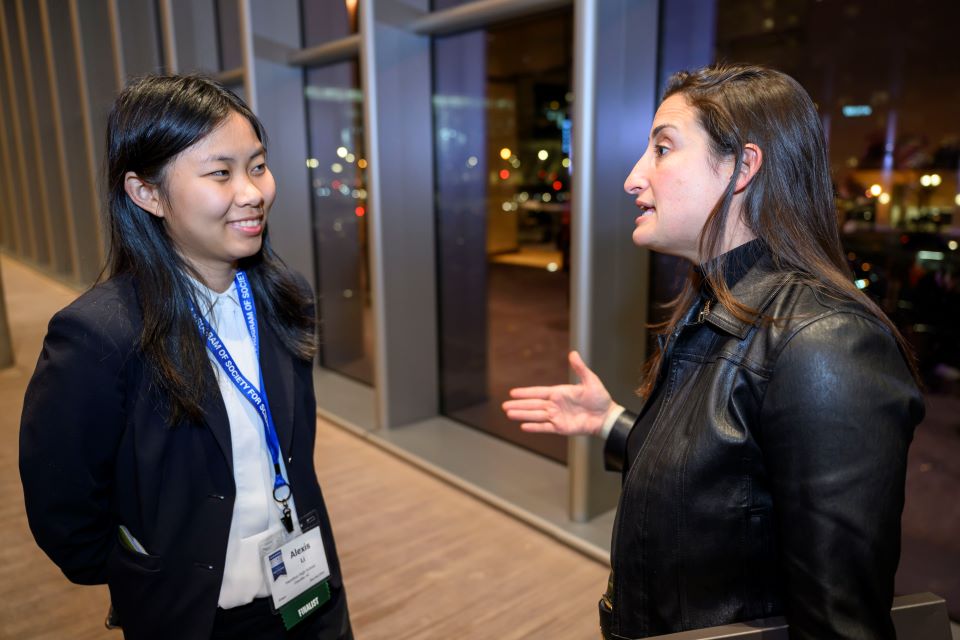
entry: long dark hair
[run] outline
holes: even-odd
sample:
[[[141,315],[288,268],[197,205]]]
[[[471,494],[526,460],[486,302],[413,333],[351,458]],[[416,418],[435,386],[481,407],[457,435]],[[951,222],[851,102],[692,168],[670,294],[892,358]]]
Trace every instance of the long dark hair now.
[[[109,250],[105,272],[111,277],[128,273],[134,281],[143,318],[139,345],[153,381],[167,401],[168,419],[173,425],[185,418],[195,421],[204,419],[201,403],[215,385],[205,347],[191,313],[191,305],[202,308],[189,276],[204,281],[181,257],[168,234],[164,220],[138,207],[125,192],[125,174],[132,171],[143,181],[158,187],[162,197],[166,197],[166,170],[174,158],[222,124],[234,112],[248,119],[258,139],[265,144],[264,126],[240,98],[212,80],[197,76],[148,76],[132,81],[118,96],[108,117],[106,155],[107,218],[109,225]],[[315,320],[307,311],[311,299],[271,248],[266,232],[260,252],[239,262],[239,267],[247,272],[252,290],[266,320],[294,356],[310,361],[316,353]]]
[[[700,236],[699,249],[706,262],[691,271],[683,291],[665,307],[671,316],[664,322],[652,327],[657,333],[670,334],[706,282],[720,303],[743,322],[777,320],[760,317],[760,311],[741,304],[731,293],[725,279],[725,258],[718,255],[729,219],[736,181],[742,166],[744,145],[754,142],[763,152],[763,162],[743,193],[742,221],[768,248],[775,268],[787,277],[798,277],[835,298],[855,301],[878,319],[897,341],[916,379],[917,374],[911,348],[897,329],[878,306],[855,287],[841,244],[826,146],[820,120],[812,100],[800,84],[786,74],[762,66],[721,64],[689,72],[680,72],[670,77],[663,99],[681,94],[696,111],[699,123],[708,135],[714,160],[733,159],[736,164],[729,184],[707,219]],[[663,354],[657,349],[648,361],[639,393],[647,397],[655,382]]]

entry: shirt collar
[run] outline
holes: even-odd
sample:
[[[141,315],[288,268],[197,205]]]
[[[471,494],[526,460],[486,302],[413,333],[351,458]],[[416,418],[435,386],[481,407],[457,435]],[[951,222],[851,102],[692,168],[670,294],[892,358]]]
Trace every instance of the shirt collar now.
[[[219,305],[228,304],[230,301],[238,307],[240,306],[239,298],[236,286],[236,280],[232,281],[228,289],[221,293],[211,289],[191,275],[187,274],[188,280],[196,291],[198,298],[198,302],[202,302],[204,307],[211,310]]]

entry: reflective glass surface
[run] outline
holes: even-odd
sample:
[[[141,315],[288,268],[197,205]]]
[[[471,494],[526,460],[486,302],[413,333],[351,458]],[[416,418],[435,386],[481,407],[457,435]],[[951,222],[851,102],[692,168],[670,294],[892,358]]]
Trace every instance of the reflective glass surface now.
[[[960,305],[958,282],[960,225],[960,119],[956,116],[960,91],[960,65],[952,42],[960,16],[960,3],[944,0],[911,5],[890,0],[850,2],[798,0],[756,2],[724,0],[718,2],[717,59],[766,63],[791,75],[802,83],[817,104],[827,136],[843,239],[858,286],[880,303],[914,345],[927,380],[934,389],[955,383],[960,375],[960,323],[954,319]]]
[[[569,345],[569,156],[571,93],[572,13],[568,10],[434,40],[434,134],[437,192],[441,378],[441,410],[446,415],[560,461],[566,460],[566,441],[560,437],[524,434],[498,408],[512,386],[567,381],[566,355]]]
[[[856,284],[880,304],[915,348],[926,389],[926,418],[916,429],[908,460],[901,558],[896,580],[897,593],[932,591],[945,598],[953,618],[960,618],[960,513],[956,507],[960,478],[956,472],[960,447],[960,323],[960,117],[960,64],[956,49],[960,1],[933,0],[911,3],[889,0],[832,2],[828,0],[719,0],[716,47],[718,59],[766,63],[797,78],[816,102],[827,137],[842,239]]]
[[[242,51],[241,44],[239,7],[236,0],[215,0],[215,7],[216,11],[220,62],[222,72],[242,67]]]
[[[301,0],[301,4],[304,48],[308,48],[345,37],[357,32],[358,22],[359,0]]]
[[[309,136],[309,156],[306,160],[311,186],[316,264],[316,277],[321,339],[320,365],[372,385],[372,331],[366,213],[366,161],[364,154],[362,99],[356,62],[348,62],[306,70],[306,93]]]

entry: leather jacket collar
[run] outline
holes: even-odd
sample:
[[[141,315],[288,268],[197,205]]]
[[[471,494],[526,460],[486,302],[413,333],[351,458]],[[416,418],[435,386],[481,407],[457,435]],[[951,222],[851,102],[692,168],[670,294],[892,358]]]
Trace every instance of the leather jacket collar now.
[[[771,254],[761,239],[755,239],[732,250],[696,269],[701,276],[710,271],[717,261],[725,260],[725,280],[733,295],[741,304],[762,313],[791,277],[774,269]],[[719,329],[742,340],[755,323],[746,322],[736,317],[732,312],[722,305],[716,305],[706,317],[705,321]],[[708,280],[704,280],[702,295],[710,299],[715,299]]]

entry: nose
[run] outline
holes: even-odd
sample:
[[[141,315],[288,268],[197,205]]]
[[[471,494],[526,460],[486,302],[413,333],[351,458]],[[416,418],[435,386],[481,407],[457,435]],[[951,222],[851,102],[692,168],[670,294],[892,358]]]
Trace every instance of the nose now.
[[[247,175],[240,176],[241,183],[237,185],[236,204],[241,207],[245,207],[258,208],[264,205],[265,198],[263,192],[253,179]]]
[[[643,165],[645,153],[637,162],[627,177],[624,183],[624,191],[631,195],[637,196],[649,186],[649,182],[646,177]]]

